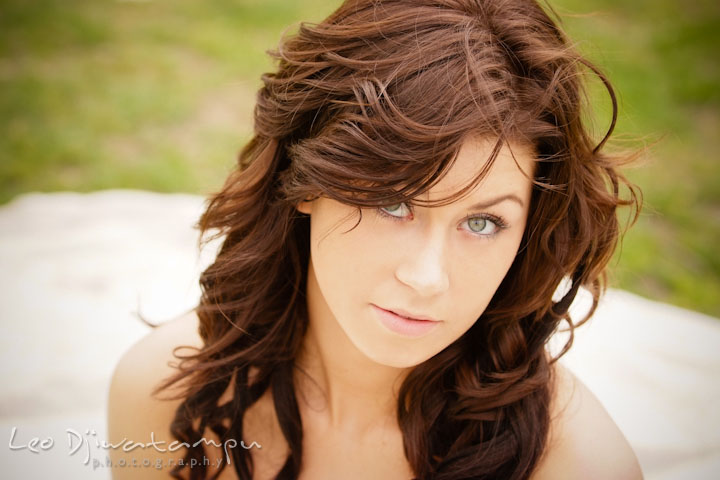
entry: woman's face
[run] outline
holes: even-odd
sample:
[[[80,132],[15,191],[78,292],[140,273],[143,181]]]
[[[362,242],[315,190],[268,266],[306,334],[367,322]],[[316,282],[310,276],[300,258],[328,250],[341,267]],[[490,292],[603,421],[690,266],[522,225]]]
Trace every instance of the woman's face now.
[[[400,204],[379,209],[363,208],[362,220],[357,226],[357,209],[327,198],[301,203],[297,209],[311,215],[311,252],[308,287],[318,291],[308,299],[322,305],[310,305],[310,310],[329,312],[353,344],[370,359],[385,365],[404,368],[414,366],[435,355],[465,333],[482,314],[510,267],[518,250],[527,220],[532,184],[534,157],[532,150],[521,145],[511,144],[515,162],[508,147],[504,146],[486,177],[467,195],[450,204],[437,207],[424,207]],[[490,155],[495,140],[471,137],[462,145],[455,163],[444,178],[419,198],[432,200],[445,197],[461,189],[475,177]],[[421,317],[421,320],[407,320],[402,316]]]

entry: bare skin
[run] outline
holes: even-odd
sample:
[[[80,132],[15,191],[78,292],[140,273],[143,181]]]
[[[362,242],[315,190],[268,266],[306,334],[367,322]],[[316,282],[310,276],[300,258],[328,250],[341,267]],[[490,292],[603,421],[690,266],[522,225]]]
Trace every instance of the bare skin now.
[[[563,366],[557,364],[558,382],[552,404],[550,439],[545,454],[530,480],[601,479],[637,480],[643,478],[636,457],[623,435],[592,392]],[[149,393],[153,386],[173,372],[166,364],[174,361],[171,350],[178,345],[202,346],[202,342],[197,332],[197,316],[191,313],[162,325],[132,347],[123,357],[116,368],[111,387],[109,410],[109,441],[116,444],[125,438],[139,442],[150,442],[150,432],[154,432],[156,441],[174,441],[168,429],[180,400],[167,401],[151,398]],[[411,479],[412,473],[397,445],[399,432],[395,432],[395,445],[385,449],[373,449],[375,437],[369,436],[363,439],[343,439],[342,435],[335,437],[339,444],[312,434],[323,426],[306,423],[302,479],[340,478],[374,478]],[[272,480],[287,456],[287,446],[277,423],[269,392],[247,412],[244,422],[246,446],[255,441],[263,447],[250,449],[255,465],[255,480]],[[113,468],[113,479],[153,479],[168,478],[169,468]],[[182,458],[184,448],[170,454],[149,450],[124,453],[119,449],[111,449],[109,453],[114,464],[123,459],[160,458],[165,462]],[[205,447],[209,461],[208,472],[212,473],[224,454],[220,448]],[[220,476],[221,480],[237,479],[232,466],[227,466]],[[367,472],[370,467],[388,467],[381,472]],[[223,403],[232,397],[227,390],[218,403]],[[218,440],[210,430],[206,430],[204,438]],[[303,417],[304,424],[313,417]],[[343,452],[353,452],[349,459]]]
[[[309,327],[296,363],[298,370],[295,381],[303,429],[302,479],[413,478],[413,473],[404,455],[402,435],[395,418],[398,387],[411,369],[444,349],[469,329],[485,309],[513,261],[520,244],[530,204],[535,153],[521,145],[504,146],[486,177],[467,196],[446,205],[431,208],[399,204],[391,209],[367,209],[357,227],[353,208],[325,198],[299,204],[297,210],[311,216],[311,255],[307,285]],[[560,367],[548,447],[533,479],[593,478],[636,479],[642,477],[633,452],[616,426],[594,396],[573,376]],[[178,344],[200,346],[195,315],[189,315],[156,330],[127,353],[116,369],[110,394],[109,417],[110,441],[149,441],[149,431],[170,443],[169,425],[179,401],[163,402],[150,398],[151,387],[173,371],[163,365],[172,360],[171,349]],[[263,448],[250,450],[256,466],[255,479],[274,478],[289,451],[278,425],[269,392],[245,414],[243,427],[245,443],[258,442]],[[463,145],[450,171],[426,193],[431,201],[459,191],[481,169],[494,143],[488,139],[470,137]],[[402,333],[389,327],[381,310],[399,311],[436,320],[432,330],[419,336]],[[114,468],[115,478],[155,478],[161,470]],[[223,451],[216,449],[208,455],[212,472]],[[221,478],[236,478],[232,468],[225,470]],[[119,460],[124,452],[113,450],[111,458]],[[143,457],[136,450],[125,457]],[[204,438],[218,440],[209,430]],[[180,450],[171,455],[180,459]],[[220,404],[229,399],[228,391]]]

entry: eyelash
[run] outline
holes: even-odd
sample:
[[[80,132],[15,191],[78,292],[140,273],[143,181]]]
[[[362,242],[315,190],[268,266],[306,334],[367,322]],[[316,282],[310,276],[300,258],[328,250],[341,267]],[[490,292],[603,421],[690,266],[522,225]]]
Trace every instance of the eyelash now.
[[[466,222],[472,219],[478,218],[491,221],[496,226],[496,230],[490,234],[480,234],[471,230],[468,230],[470,233],[484,239],[490,239],[509,226],[503,217],[485,213],[483,214],[469,214],[462,222]],[[389,214],[384,210],[385,206],[376,210],[382,216],[397,221],[405,221],[406,217],[400,217]],[[412,216],[413,212],[412,205],[403,202],[402,205],[406,205]]]

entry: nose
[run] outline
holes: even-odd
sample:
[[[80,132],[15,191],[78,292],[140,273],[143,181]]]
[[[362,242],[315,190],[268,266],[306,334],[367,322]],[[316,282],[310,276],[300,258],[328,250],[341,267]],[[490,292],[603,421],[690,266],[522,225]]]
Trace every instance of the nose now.
[[[444,251],[445,247],[442,235],[436,235],[425,237],[417,248],[408,243],[404,249],[403,261],[397,267],[395,273],[396,278],[402,283],[416,290],[419,295],[428,297],[440,294],[449,288],[449,278]]]

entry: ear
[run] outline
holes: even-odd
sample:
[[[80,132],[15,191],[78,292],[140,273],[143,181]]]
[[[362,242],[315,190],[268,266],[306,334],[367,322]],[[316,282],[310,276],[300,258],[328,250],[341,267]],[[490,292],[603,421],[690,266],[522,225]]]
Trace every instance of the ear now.
[[[296,206],[296,209],[300,212],[309,215],[311,214],[312,210],[313,201],[309,200],[299,202]]]

